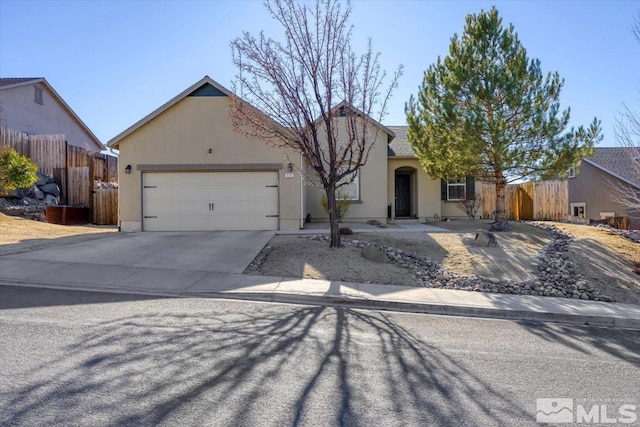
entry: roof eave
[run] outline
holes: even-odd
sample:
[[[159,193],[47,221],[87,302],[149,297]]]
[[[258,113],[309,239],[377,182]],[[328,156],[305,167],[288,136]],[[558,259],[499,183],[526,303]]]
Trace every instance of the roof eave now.
[[[393,155],[395,156],[388,156],[388,158],[393,159],[403,159],[401,160],[411,159],[418,160],[417,156],[406,156],[408,155],[399,156]]]
[[[208,76],[204,76],[204,77],[147,115],[108,141],[106,145],[111,148],[115,148],[117,149],[120,142],[129,135],[166,111],[186,97],[192,92],[207,82],[228,96],[233,97],[233,93],[212,79]]]
[[[102,150],[106,150],[106,147],[79,117],[64,100],[46,80],[45,78],[34,78],[34,79],[23,81],[8,85],[0,86],[0,90],[4,90],[31,84],[42,83],[45,87],[72,117],[76,122],[89,136],[96,145]]]
[[[640,183],[637,183],[627,178],[622,176],[615,172],[607,168],[606,168],[590,159],[584,158],[583,160],[588,163],[595,167],[616,178],[636,188],[640,189]]]

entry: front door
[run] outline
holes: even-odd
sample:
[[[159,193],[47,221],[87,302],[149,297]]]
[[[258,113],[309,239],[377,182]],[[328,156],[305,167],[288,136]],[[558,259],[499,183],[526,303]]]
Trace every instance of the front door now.
[[[411,174],[402,173],[404,174],[397,173],[395,176],[395,217],[407,217],[411,216]]]

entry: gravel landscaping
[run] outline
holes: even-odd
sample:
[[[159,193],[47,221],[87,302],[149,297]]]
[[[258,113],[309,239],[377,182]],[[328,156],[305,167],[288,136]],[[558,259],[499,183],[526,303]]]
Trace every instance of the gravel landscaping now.
[[[549,296],[600,301],[613,301],[640,304],[640,278],[630,271],[633,258],[640,258],[640,245],[619,232],[600,228],[557,223],[512,223],[512,232],[496,233],[498,247],[481,247],[474,244],[475,230],[488,228],[487,221],[450,221],[436,224],[451,232],[431,233],[363,233],[343,238],[344,249],[329,249],[327,234],[275,236],[244,273],[361,282],[417,286],[512,294]],[[369,261],[361,255],[364,246],[373,246],[389,261],[382,263]],[[612,262],[619,265],[614,268],[606,268]],[[601,259],[606,253],[608,259]]]

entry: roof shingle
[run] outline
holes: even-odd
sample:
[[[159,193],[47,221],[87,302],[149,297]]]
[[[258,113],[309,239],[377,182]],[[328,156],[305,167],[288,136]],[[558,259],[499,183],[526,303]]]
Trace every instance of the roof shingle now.
[[[6,86],[15,84],[22,83],[34,80],[40,80],[44,78],[36,77],[32,77],[30,78],[0,78],[0,87],[2,86]]]
[[[388,126],[386,127],[395,133],[395,138],[389,143],[388,150],[388,157],[416,157],[415,153],[412,148],[407,138],[407,134],[408,126]]]
[[[616,174],[630,181],[635,182],[640,188],[640,157],[640,149],[631,147],[603,147],[601,148],[596,148],[593,156],[589,158],[585,159],[593,164]]]

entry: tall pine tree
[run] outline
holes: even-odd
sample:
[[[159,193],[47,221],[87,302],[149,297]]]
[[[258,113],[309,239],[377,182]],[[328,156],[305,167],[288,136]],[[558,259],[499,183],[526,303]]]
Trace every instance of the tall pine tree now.
[[[496,190],[495,218],[505,222],[505,188],[508,182],[534,177],[564,176],[570,167],[592,153],[594,144],[600,140],[600,122],[595,118],[588,128],[582,126],[566,130],[570,119],[570,109],[560,111],[559,97],[564,81],[557,72],[543,75],[539,59],[529,59],[512,24],[505,29],[495,7],[488,12],[468,15],[462,37],[456,34],[452,37],[448,56],[431,65],[426,72],[416,100],[413,96],[405,107],[409,126],[408,138],[422,165],[431,177],[445,179],[472,175],[486,182],[495,184]]]

